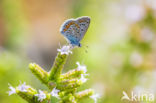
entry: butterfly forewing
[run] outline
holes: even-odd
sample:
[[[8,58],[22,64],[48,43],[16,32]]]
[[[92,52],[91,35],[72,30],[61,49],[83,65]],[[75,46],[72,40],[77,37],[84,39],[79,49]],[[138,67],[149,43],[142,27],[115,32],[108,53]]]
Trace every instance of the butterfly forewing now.
[[[90,18],[88,17],[81,17],[76,20],[78,25],[80,26],[80,33],[81,37],[80,35],[80,40],[83,38],[88,29],[90,22]]]

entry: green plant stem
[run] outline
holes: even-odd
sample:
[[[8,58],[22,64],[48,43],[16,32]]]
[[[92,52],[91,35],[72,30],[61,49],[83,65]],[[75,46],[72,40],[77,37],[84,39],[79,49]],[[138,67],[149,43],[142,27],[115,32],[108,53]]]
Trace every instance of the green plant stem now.
[[[67,57],[67,55],[65,54],[61,55],[60,51],[57,55],[57,58],[56,56],[55,61],[52,68],[51,69],[51,70],[49,74],[49,80],[56,81],[59,79],[63,69],[63,67],[66,61]]]
[[[40,80],[41,80],[41,82],[47,85],[48,83],[48,72],[47,72],[38,65],[34,63],[30,63],[32,64],[29,64],[29,67],[33,74],[37,76],[36,77]]]

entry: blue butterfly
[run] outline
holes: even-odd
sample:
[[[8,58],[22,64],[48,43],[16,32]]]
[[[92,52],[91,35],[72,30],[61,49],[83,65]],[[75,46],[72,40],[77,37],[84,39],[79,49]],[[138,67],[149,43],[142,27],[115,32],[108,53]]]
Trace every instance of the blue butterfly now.
[[[86,16],[82,16],[84,17],[80,17],[76,19],[69,19],[65,21],[62,25],[60,29],[61,34],[63,35],[72,46],[73,47],[77,46],[80,47],[81,47],[81,43],[80,42],[84,36],[89,26],[90,22],[90,18]]]

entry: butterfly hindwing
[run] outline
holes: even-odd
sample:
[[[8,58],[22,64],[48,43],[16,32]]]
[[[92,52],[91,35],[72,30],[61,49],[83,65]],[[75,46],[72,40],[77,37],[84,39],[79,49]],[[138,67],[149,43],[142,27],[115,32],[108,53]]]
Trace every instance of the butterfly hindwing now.
[[[70,19],[66,21],[65,21],[60,30],[60,31],[70,43],[78,43],[79,41],[78,37],[79,39],[80,35],[79,30],[80,32],[79,28],[78,24],[77,26],[74,19]]]

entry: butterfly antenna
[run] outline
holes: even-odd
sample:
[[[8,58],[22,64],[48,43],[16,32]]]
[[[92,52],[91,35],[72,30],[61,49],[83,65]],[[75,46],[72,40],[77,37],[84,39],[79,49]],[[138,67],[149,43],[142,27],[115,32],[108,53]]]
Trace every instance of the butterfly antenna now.
[[[86,53],[88,53],[88,50],[89,46],[87,45],[86,44],[85,49]]]
[[[88,49],[86,46],[82,47],[83,50],[84,48],[85,53],[88,53]]]
[[[83,43],[86,54],[87,52],[88,54],[88,50],[89,46],[84,44]]]

